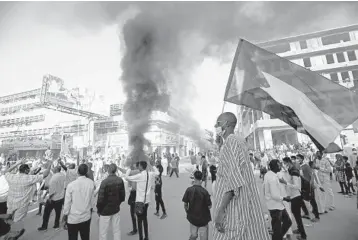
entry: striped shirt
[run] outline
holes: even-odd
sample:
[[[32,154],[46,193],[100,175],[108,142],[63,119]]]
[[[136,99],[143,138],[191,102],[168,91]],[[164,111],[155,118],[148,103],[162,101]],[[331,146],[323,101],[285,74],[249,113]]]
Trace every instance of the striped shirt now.
[[[244,140],[236,135],[232,134],[226,140],[220,152],[217,175],[214,212],[216,216],[221,204],[224,194],[229,191],[234,191],[234,196],[228,205],[225,214],[224,226],[225,232],[220,234],[215,227],[213,231],[213,240],[270,240],[265,221],[259,194],[254,175],[251,169],[248,151]]]

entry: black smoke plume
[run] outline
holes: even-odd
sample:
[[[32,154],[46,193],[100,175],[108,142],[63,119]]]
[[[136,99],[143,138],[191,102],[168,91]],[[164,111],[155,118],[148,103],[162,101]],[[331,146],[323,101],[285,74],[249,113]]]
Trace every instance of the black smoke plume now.
[[[145,146],[151,145],[144,135],[148,130],[150,126],[150,119],[153,111],[168,111],[170,104],[168,94],[167,83],[163,71],[165,63],[158,53],[158,32],[155,28],[154,22],[144,21],[145,14],[128,21],[125,25],[123,29],[124,42],[126,51],[121,64],[123,71],[122,77],[123,87],[127,99],[124,105],[124,118],[128,125],[129,139],[129,143],[132,148],[130,155],[133,161],[147,160],[144,150]]]

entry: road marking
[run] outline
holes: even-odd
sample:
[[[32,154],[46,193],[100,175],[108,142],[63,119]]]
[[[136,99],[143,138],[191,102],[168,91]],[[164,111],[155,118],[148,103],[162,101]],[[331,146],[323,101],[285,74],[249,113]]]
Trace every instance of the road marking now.
[[[28,213],[30,213],[34,212],[40,208],[34,208],[36,209],[29,210]]]

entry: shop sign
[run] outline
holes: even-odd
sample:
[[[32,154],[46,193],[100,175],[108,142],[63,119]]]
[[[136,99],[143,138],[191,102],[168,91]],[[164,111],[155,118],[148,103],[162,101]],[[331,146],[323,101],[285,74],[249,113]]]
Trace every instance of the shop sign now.
[[[4,148],[8,148],[7,149],[16,151],[23,150],[44,150],[48,148],[48,147],[52,147],[52,141],[47,139],[43,140],[33,139],[35,140],[24,140],[26,141],[15,140],[11,142],[4,144]]]

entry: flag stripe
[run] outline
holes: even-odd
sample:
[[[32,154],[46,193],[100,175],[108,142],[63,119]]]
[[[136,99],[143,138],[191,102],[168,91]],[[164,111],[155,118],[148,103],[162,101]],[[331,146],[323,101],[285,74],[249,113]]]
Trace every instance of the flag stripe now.
[[[327,147],[330,143],[334,141],[341,131],[344,128],[333,119],[327,115],[323,112],[303,93],[284,82],[267,73],[263,72],[264,75],[269,83],[270,87],[268,88],[261,88],[265,91],[277,102],[294,110],[296,116],[301,120],[302,126],[306,131],[310,132],[313,138],[314,138],[324,146]]]

